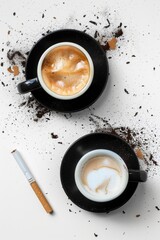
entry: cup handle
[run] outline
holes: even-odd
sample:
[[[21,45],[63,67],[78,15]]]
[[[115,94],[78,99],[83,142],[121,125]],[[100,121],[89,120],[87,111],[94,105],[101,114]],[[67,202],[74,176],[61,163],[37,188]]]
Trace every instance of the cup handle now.
[[[41,87],[41,86],[37,78],[32,78],[34,79],[27,80],[18,84],[17,87],[18,90],[20,94],[24,94],[32,91],[37,89]]]
[[[133,169],[129,170],[129,182],[145,182],[147,179],[147,172],[142,170],[131,170]]]

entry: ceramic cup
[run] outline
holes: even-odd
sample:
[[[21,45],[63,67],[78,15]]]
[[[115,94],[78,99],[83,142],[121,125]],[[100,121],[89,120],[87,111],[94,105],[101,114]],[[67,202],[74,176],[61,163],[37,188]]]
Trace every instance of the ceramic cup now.
[[[62,42],[55,44],[48,48],[41,56],[38,63],[37,68],[37,77],[33,79],[26,80],[26,81],[19,84],[18,85],[18,92],[22,94],[30,92],[40,88],[44,88],[42,89],[51,96],[58,99],[65,100],[69,100],[74,99],[80,96],[86,92],[90,86],[92,82],[94,75],[94,67],[93,62],[88,52],[81,46],[75,43],[71,42]],[[48,53],[55,48],[62,46],[69,46],[74,47],[81,51],[85,56],[88,61],[89,65],[90,72],[89,74],[89,78],[85,86],[78,92],[72,95],[64,95],[58,94],[48,88],[43,79],[42,74],[42,65],[45,58]]]
[[[89,152],[84,155],[78,162],[75,169],[75,175],[74,173],[75,181],[76,185],[78,189],[86,198],[96,202],[108,202],[113,200],[120,196],[125,190],[129,182],[145,182],[147,179],[147,172],[139,170],[128,169],[123,159],[116,153],[112,151],[104,149],[98,149]]]

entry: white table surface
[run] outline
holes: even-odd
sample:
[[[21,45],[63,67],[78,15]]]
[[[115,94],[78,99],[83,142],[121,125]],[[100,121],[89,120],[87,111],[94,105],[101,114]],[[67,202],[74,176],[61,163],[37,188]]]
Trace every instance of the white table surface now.
[[[18,240],[35,239],[81,240],[85,239],[89,240],[96,239],[104,240],[109,239],[139,239],[144,240],[159,239],[160,225],[160,212],[155,206],[160,207],[159,174],[159,166],[150,166],[148,181],[139,185],[133,197],[122,207],[108,214],[97,214],[88,212],[79,208],[68,199],[61,186],[59,171],[62,158],[69,145],[78,138],[95,130],[95,125],[90,123],[89,118],[91,114],[107,118],[113,126],[126,126],[137,129],[145,128],[144,132],[149,141],[149,151],[154,154],[154,158],[159,163],[159,142],[160,130],[159,125],[160,113],[159,109],[160,93],[160,65],[159,61],[160,51],[160,32],[159,28],[160,16],[160,4],[159,0],[125,1],[85,0],[78,1],[72,0],[47,0],[43,1],[9,0],[0,0],[0,62],[5,63],[0,68],[0,82],[4,83],[5,87],[0,83],[0,192],[0,239],[7,240],[14,239]],[[12,81],[13,75],[6,70],[11,65],[6,56],[8,50],[17,50],[26,53],[41,36],[48,31],[64,28],[70,28],[84,30],[87,24],[90,29],[86,32],[93,36],[96,29],[109,38],[113,30],[117,28],[121,21],[124,33],[123,39],[118,41],[119,48],[108,53],[110,70],[110,75],[107,87],[98,101],[89,108],[74,114],[67,114],[67,118],[61,113],[52,112],[50,116],[46,114],[36,122],[34,121],[36,112],[34,107],[29,110],[27,106],[19,107],[29,96],[19,96],[16,87],[17,83],[24,80],[24,76],[22,72],[17,76]],[[54,209],[56,213],[52,216],[45,213],[10,153],[15,148],[19,148],[30,168]],[[107,30],[103,28],[109,18],[111,25]],[[51,138],[51,132],[58,134],[58,139]],[[90,20],[97,21],[98,25],[90,24]],[[19,67],[21,72],[22,70],[21,64],[17,63]],[[124,88],[128,90],[129,94],[125,93]],[[134,116],[138,110],[138,116]],[[131,64],[126,64],[127,60]],[[49,116],[50,120],[45,120]],[[156,133],[156,138],[152,132]]]

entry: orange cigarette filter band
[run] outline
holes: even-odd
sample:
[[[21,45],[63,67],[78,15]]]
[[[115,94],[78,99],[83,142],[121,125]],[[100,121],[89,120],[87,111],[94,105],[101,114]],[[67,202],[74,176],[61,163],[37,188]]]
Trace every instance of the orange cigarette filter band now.
[[[42,205],[46,211],[46,212],[51,214],[53,211],[52,207],[51,206],[44,195],[37,183],[33,176],[28,167],[24,161],[21,155],[18,150],[14,150],[13,149],[12,154],[22,171],[26,177],[32,188]]]

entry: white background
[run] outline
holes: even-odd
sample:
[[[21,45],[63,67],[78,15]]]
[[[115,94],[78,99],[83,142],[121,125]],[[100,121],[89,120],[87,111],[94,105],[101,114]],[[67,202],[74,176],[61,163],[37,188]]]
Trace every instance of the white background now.
[[[90,113],[106,118],[115,126],[126,126],[137,129],[145,128],[144,132],[150,140],[149,151],[154,153],[155,160],[159,163],[159,144],[160,130],[159,126],[160,112],[159,107],[160,95],[160,65],[159,61],[160,51],[160,32],[159,28],[160,16],[160,4],[158,0],[125,1],[85,0],[78,1],[72,0],[50,0],[40,1],[14,0],[0,0],[0,62],[4,62],[4,66],[0,68],[0,81],[9,86],[3,86],[0,82],[0,208],[0,239],[7,240],[14,239],[18,240],[35,239],[82,240],[103,239],[139,239],[144,240],[159,239],[160,213],[154,206],[160,206],[159,175],[159,167],[150,166],[148,182],[139,185],[133,197],[122,207],[108,214],[95,214],[80,209],[67,198],[61,186],[59,172],[62,157],[71,143],[81,136],[94,130],[95,126],[89,122]],[[112,57],[109,61],[110,71],[109,81],[103,94],[95,104],[88,109],[71,115],[67,113],[67,118],[61,113],[52,112],[47,121],[48,113],[37,122],[33,121],[36,113],[33,107],[29,113],[27,106],[18,107],[29,96],[19,96],[16,87],[17,83],[25,79],[22,73],[13,80],[13,75],[6,71],[10,64],[6,56],[8,49],[19,50],[23,53],[29,51],[33,44],[48,30],[52,31],[63,28],[70,28],[84,30],[87,24],[90,29],[86,32],[93,36],[96,30],[110,38],[113,30],[118,26],[121,21],[123,24],[124,38],[118,41],[119,48],[107,54]],[[19,149],[38,182],[55,210],[54,216],[47,215],[39,203],[26,180],[9,152],[15,148]],[[105,30],[102,26],[107,25],[107,18],[111,21],[111,27]],[[58,139],[51,139],[52,132],[59,135]],[[97,26],[88,22],[91,20],[98,22]],[[152,131],[157,135],[156,139],[157,143],[153,142],[155,138]],[[130,94],[124,93],[125,87]],[[133,116],[138,110],[138,116]],[[130,64],[125,63],[130,60]],[[141,111],[138,106],[142,106]],[[135,58],[130,57],[134,54]],[[137,213],[141,216],[136,217]]]

